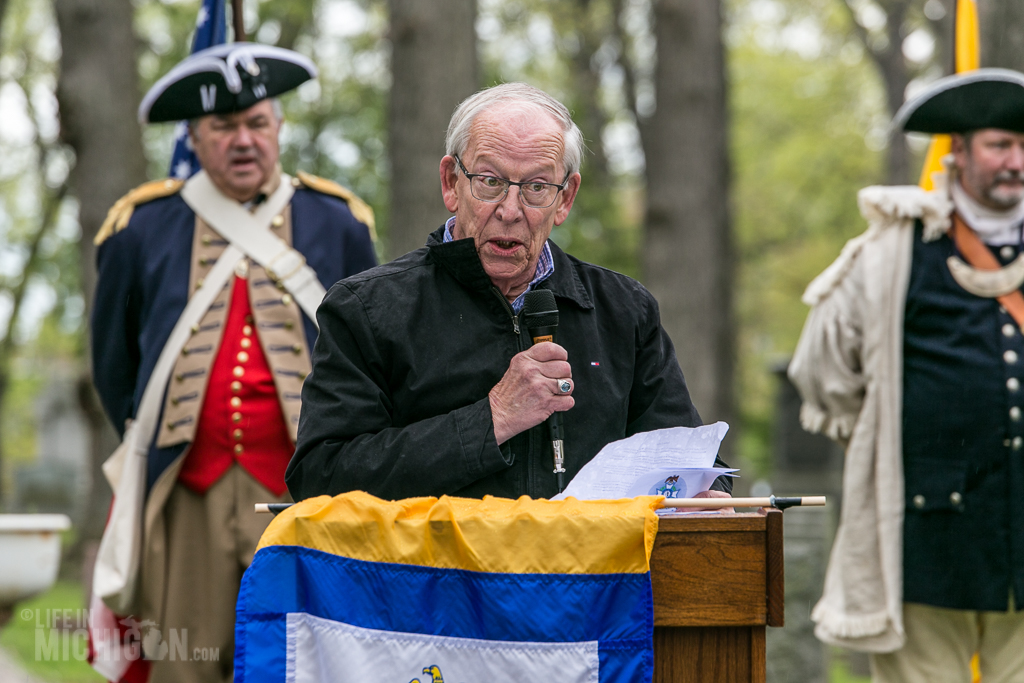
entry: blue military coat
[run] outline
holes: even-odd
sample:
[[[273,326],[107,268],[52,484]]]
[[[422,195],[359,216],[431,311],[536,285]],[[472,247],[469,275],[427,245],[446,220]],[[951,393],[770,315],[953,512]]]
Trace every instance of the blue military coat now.
[[[923,242],[921,222],[917,222],[904,320],[903,441],[906,505],[904,528],[904,601],[956,609],[1006,611],[1010,589],[1018,596],[1024,595],[1024,335],[1018,325],[997,300],[975,296],[956,284],[945,261],[957,251],[948,235],[932,242]],[[1011,246],[992,250],[1003,266],[1017,257],[1019,248]]]

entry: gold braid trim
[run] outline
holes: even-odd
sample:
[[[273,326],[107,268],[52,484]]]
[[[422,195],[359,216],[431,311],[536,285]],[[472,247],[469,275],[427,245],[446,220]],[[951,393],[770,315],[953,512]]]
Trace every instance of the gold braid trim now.
[[[94,239],[94,244],[98,246],[114,234],[126,227],[136,206],[160,198],[172,195],[178,192],[185,182],[181,180],[168,178],[161,180],[148,182],[135,188],[119,199],[108,212],[107,216]]]
[[[340,198],[347,203],[351,212],[356,219],[366,225],[369,229],[372,241],[377,242],[373,209],[365,202],[350,190],[332,181],[307,173],[299,171],[296,176],[302,184],[315,191]]]

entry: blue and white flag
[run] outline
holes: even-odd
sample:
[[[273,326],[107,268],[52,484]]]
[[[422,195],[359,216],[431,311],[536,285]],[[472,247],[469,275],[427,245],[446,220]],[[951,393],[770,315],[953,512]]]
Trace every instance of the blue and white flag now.
[[[191,53],[221,44],[226,43],[226,23],[225,0],[202,0],[197,18]],[[170,164],[169,176],[185,181],[201,169],[200,163],[189,145],[187,121],[180,121],[175,128],[175,145]]]
[[[237,605],[235,682],[342,683],[486,683],[534,681],[569,683],[621,683],[651,680],[653,671],[653,612],[649,560],[657,528],[658,496],[617,501],[537,500],[426,498],[389,502],[358,492],[303,501],[278,516],[264,534],[252,565],[245,574]]]

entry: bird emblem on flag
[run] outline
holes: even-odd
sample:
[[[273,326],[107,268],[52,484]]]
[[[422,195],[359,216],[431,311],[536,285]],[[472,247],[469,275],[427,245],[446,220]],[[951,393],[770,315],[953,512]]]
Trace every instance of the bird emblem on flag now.
[[[423,674],[428,674],[432,677],[429,683],[445,683],[439,667],[434,665],[421,669]],[[422,683],[419,678],[414,678],[408,683]]]

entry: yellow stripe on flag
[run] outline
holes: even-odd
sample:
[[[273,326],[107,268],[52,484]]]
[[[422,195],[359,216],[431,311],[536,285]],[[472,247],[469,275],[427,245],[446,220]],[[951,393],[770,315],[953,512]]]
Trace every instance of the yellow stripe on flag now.
[[[351,492],[334,497],[322,496],[293,505],[274,519],[262,537],[258,549],[276,545],[301,546],[359,560],[500,573],[641,573],[649,571],[649,559],[659,523],[654,511],[663,499],[658,496],[606,501],[580,501],[573,499],[555,502],[524,497],[514,500],[486,496],[483,500],[448,497],[384,501],[364,492]]]
[[[955,73],[962,73],[978,69],[980,65],[980,46],[978,15],[976,4],[973,0],[957,0],[956,5],[955,28]]]
[[[954,21],[954,61],[956,74],[978,69],[980,65],[980,44],[977,8],[974,0],[957,0]],[[932,139],[922,170],[919,185],[928,192],[934,189],[932,174],[943,171],[942,158],[951,152],[951,139],[949,135],[934,135]]]

